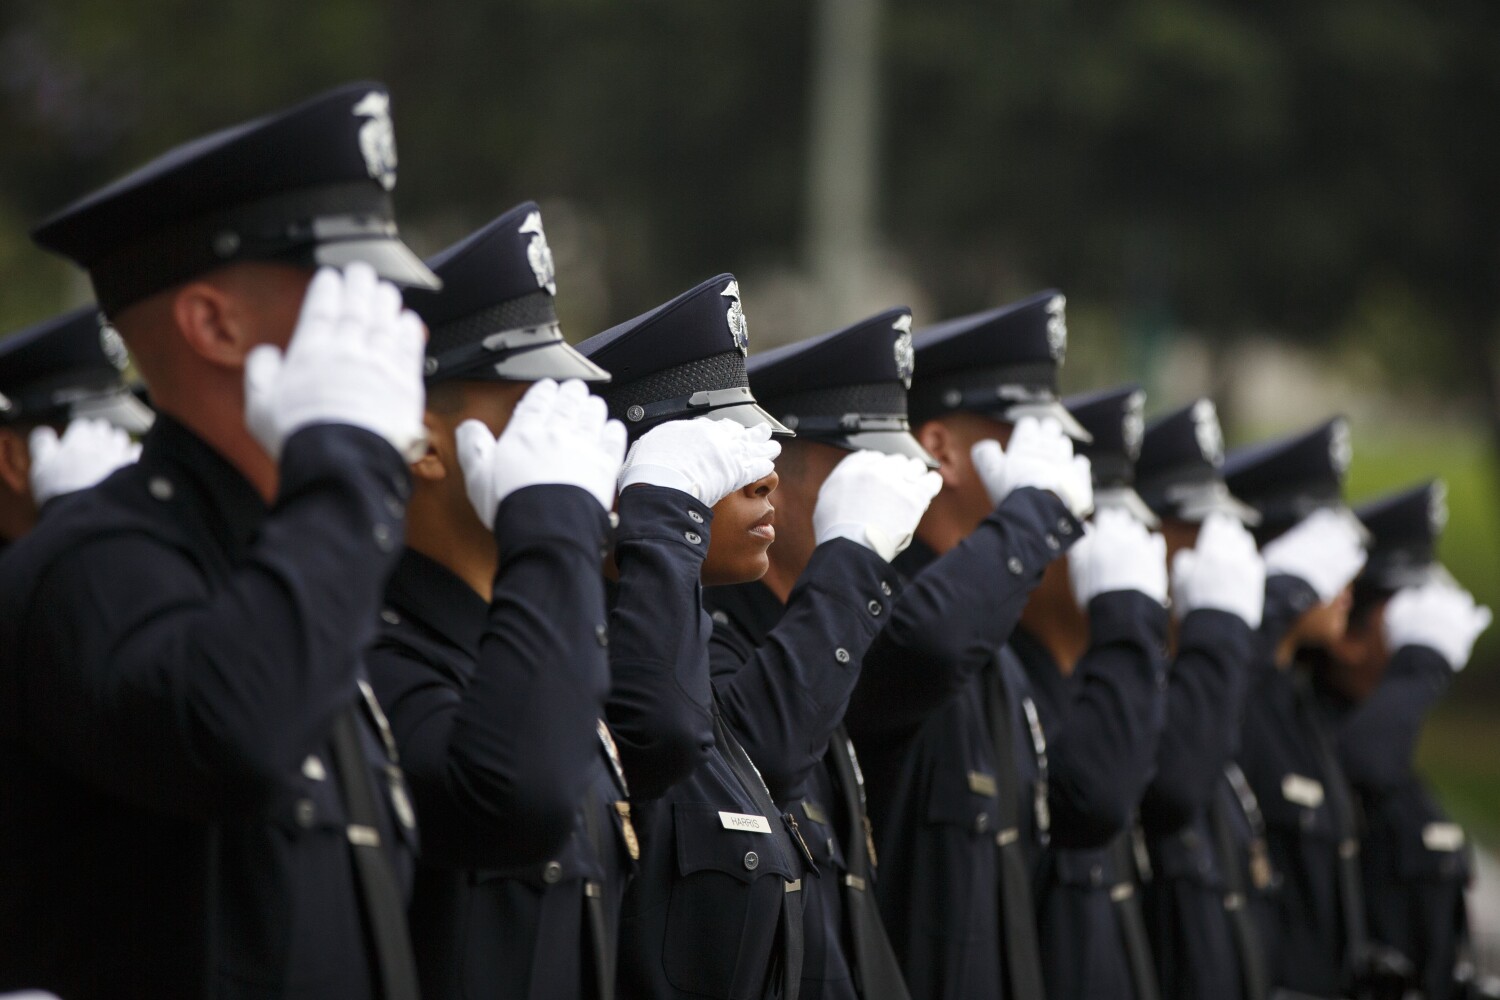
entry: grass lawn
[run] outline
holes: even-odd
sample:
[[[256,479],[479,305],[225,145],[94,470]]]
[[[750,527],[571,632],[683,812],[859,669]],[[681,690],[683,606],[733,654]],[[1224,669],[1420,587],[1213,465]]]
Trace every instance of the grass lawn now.
[[[1434,712],[1424,732],[1418,755],[1418,768],[1433,784],[1443,804],[1468,831],[1472,839],[1494,850],[1500,847],[1500,754],[1497,750],[1497,719],[1494,707],[1457,705],[1450,701]]]

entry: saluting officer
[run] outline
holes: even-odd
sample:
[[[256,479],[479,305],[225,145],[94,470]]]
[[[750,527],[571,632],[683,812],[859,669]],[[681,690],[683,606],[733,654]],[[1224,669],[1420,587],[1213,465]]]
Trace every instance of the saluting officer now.
[[[102,309],[131,349],[160,413],[137,464],[64,505],[6,553],[0,571],[0,750],[9,783],[0,820],[0,987],[43,986],[67,997],[412,997],[417,995],[403,911],[415,834],[409,801],[362,669],[363,652],[374,638],[382,588],[400,550],[411,459],[422,438],[422,327],[387,281],[434,286],[437,280],[398,238],[390,197],[396,163],[387,92],[376,83],[344,86],[286,111],[196,140],[64,210],[35,231],[37,242],[86,266]]]
[[[918,527],[917,539],[894,563],[907,580],[894,616],[873,642],[845,719],[867,776],[868,804],[882,871],[876,892],[885,924],[914,998],[1039,997],[1042,988],[1031,887],[1033,863],[1026,850],[1046,821],[1046,803],[1035,800],[1033,745],[1019,667],[995,659],[1047,564],[1067,551],[1081,534],[1080,517],[1093,505],[1087,461],[1076,457],[1060,426],[1072,419],[1057,405],[1053,383],[1063,335],[1060,298],[1050,293],[1017,305],[943,323],[913,337],[915,374],[908,401],[920,444],[939,462],[943,486]]]
[[[626,436],[583,383],[608,377],[563,341],[554,306],[555,277],[538,206],[525,202],[426,262],[444,283],[441,292],[412,293],[408,302],[426,322],[427,452],[413,464],[407,547],[387,588],[380,642],[370,656],[371,680],[388,713],[422,821],[422,851],[409,914],[425,997],[599,998],[613,996],[615,940],[631,860],[617,804],[627,799],[601,720],[609,684],[604,586],[598,570]]]
[[[765,783],[737,734],[743,698],[711,680],[708,650],[713,625],[701,602],[701,586],[757,580],[768,568],[777,445],[770,437],[789,432],[755,403],[745,370],[748,335],[737,280],[725,273],[581,344],[580,352],[612,373],[612,384],[597,389],[634,439],[621,474],[615,561],[619,578],[609,632],[613,678],[607,716],[620,744],[643,854],[638,876],[627,893],[622,918],[619,969],[620,995],[662,997],[797,997],[801,979],[803,882],[816,872],[793,819],[777,808]],[[747,674],[783,709],[810,713],[799,690]]]
[[[1159,518],[1167,544],[1176,624],[1174,657],[1169,675],[1167,719],[1158,750],[1156,774],[1141,803],[1141,823],[1150,864],[1142,901],[1163,997],[1262,1000],[1269,994],[1264,955],[1252,910],[1268,906],[1271,874],[1264,860],[1263,832],[1255,833],[1259,810],[1233,762],[1264,604],[1264,564],[1246,525],[1259,524],[1259,514],[1230,494],[1222,479],[1223,438],[1213,401],[1202,398],[1155,419],[1145,430],[1135,468],[1136,490]],[[1252,879],[1241,862],[1254,841],[1261,861]],[[1233,783],[1226,775],[1226,767],[1236,769]],[[1242,804],[1235,787],[1249,797]]]
[[[1164,539],[1151,531],[1157,520],[1133,489],[1133,460],[1139,446],[1145,393],[1128,384],[1063,401],[1089,437],[1077,447],[1091,462],[1096,508],[1088,535],[1062,560],[1051,565],[1027,605],[1009,645],[1026,673],[1046,743],[1052,781],[1072,786],[1085,772],[1090,782],[1110,782],[1108,794],[1100,787],[1077,808],[1060,810],[1053,816],[1050,847],[1043,853],[1038,882],[1039,937],[1049,998],[1120,997],[1154,1000],[1159,992],[1135,885],[1134,815],[1154,767],[1164,710],[1167,575]]]
[[[1238,761],[1264,819],[1270,863],[1279,877],[1271,925],[1260,928],[1273,986],[1329,997],[1351,987],[1365,952],[1363,903],[1360,898],[1358,844],[1351,794],[1313,696],[1301,649],[1325,648],[1345,631],[1350,600],[1349,587],[1365,560],[1361,528],[1342,502],[1342,482],[1351,455],[1347,424],[1339,417],[1298,434],[1238,450],[1227,457],[1223,472],[1231,493],[1255,507],[1263,519],[1257,531],[1268,574],[1256,673],[1247,702]]]
[[[118,334],[92,305],[55,317],[0,339],[0,548],[32,529],[45,503],[58,496],[88,488],[138,457],[139,448],[130,437],[150,429],[151,410],[131,395],[122,378],[130,356]]]
[[[1348,631],[1332,645],[1317,678],[1336,727],[1338,756],[1361,804],[1364,823],[1361,854],[1366,912],[1371,940],[1396,950],[1410,969],[1409,986],[1436,1000],[1455,995],[1455,978],[1467,941],[1467,918],[1464,891],[1472,873],[1465,832],[1446,815],[1414,768],[1413,759],[1426,713],[1447,689],[1453,674],[1465,667],[1476,638],[1490,624],[1490,612],[1452,581],[1436,559],[1436,546],[1447,516],[1443,483],[1432,481],[1372,500],[1355,510],[1372,537],[1368,563],[1355,582]]]
[[[890,566],[880,564],[905,547],[940,480],[926,468],[934,464],[908,432],[904,381],[910,374],[910,312],[894,308],[840,330],[750,358],[751,385],[762,405],[797,434],[777,457],[776,542],[770,549],[770,569],[760,581],[709,589],[704,596],[716,624],[712,656],[716,675],[766,667],[806,677],[797,685],[813,692],[820,707],[817,729],[784,734],[789,746],[779,754],[806,753],[814,760],[801,783],[780,795],[778,805],[794,816],[819,868],[820,877],[804,881],[806,949],[803,968],[802,997],[905,999],[908,995],[875,901],[873,856],[860,765],[841,722],[871,635],[899,617],[878,600],[862,601],[861,579],[872,565],[880,575],[878,595],[899,598],[899,580]]]

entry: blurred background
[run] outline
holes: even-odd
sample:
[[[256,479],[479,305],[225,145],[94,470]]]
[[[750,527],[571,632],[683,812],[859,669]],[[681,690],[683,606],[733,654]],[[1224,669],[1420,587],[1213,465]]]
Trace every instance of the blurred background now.
[[[0,31],[0,330],[9,331],[87,299],[86,281],[31,246],[25,231],[52,209],[179,142],[357,77],[390,84],[399,146],[401,226],[420,253],[434,252],[523,199],[540,200],[558,266],[563,328],[577,341],[726,269],[740,276],[754,349],[822,332],[898,303],[914,307],[918,326],[1056,286],[1069,296],[1068,392],[1138,379],[1159,411],[1207,391],[1218,398],[1231,445],[1347,412],[1355,433],[1350,495],[1359,498],[1436,474],[1447,479],[1452,517],[1441,551],[1455,574],[1485,602],[1500,608],[1500,128],[1500,5],[1478,0],[1424,6],[1399,0],[1132,0],[1030,0],[1024,4],[913,0],[761,0],[753,4],[676,0],[327,0],[314,4],[276,0],[4,0]],[[1427,732],[1422,761],[1450,808],[1483,841],[1500,845],[1500,630],[1491,630]]]

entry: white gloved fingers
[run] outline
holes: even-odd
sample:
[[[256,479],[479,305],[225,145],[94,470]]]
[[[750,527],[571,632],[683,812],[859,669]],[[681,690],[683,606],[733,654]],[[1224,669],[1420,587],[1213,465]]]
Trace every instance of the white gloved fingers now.
[[[522,396],[513,409],[510,424],[514,425],[519,421],[524,427],[543,420],[553,411],[559,391],[559,385],[552,379],[542,379],[533,384]]]
[[[601,431],[600,437],[602,446],[614,464],[619,467],[625,460],[628,436],[627,430],[621,421],[613,419],[607,419]]]
[[[296,329],[305,329],[315,327],[330,328],[337,322],[343,308],[344,276],[332,267],[320,267],[313,276],[304,295]]]
[[[45,463],[54,457],[60,448],[60,440],[55,430],[51,426],[43,425],[33,429],[28,440],[31,464]]]
[[[1006,456],[1004,449],[996,439],[985,439],[975,443],[970,450],[971,461],[992,504],[998,504],[1005,496],[1007,492],[1005,469]]]
[[[495,437],[481,421],[474,419],[469,419],[462,422],[455,430],[455,440],[458,458],[462,472],[467,478],[476,475],[487,466],[489,457],[496,443]]]

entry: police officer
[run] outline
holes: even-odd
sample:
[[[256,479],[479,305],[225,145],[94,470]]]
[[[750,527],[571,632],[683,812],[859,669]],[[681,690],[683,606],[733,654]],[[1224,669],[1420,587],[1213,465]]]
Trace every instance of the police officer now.
[[[1142,897],[1162,996],[1189,998],[1239,997],[1260,1000],[1268,995],[1264,956],[1250,906],[1265,907],[1270,872],[1258,866],[1256,887],[1239,860],[1248,854],[1257,807],[1247,814],[1233,789],[1246,787],[1238,774],[1232,785],[1224,772],[1232,764],[1264,603],[1264,564],[1245,525],[1260,523],[1256,512],[1230,495],[1222,479],[1223,439],[1212,400],[1201,398],[1154,420],[1145,430],[1135,466],[1135,487],[1161,521],[1172,577],[1175,653],[1169,675],[1167,720],[1158,751],[1156,774],[1141,803],[1141,819],[1149,863]]]
[[[42,507],[49,499],[94,485],[116,469],[135,460],[140,450],[129,435],[145,433],[152,421],[151,411],[128,392],[122,377],[130,356],[117,332],[102,320],[97,308],[85,307],[34,325],[0,340],[0,545],[16,540],[34,525]]]
[[[939,462],[944,484],[918,527],[917,539],[894,563],[907,581],[895,613],[872,644],[845,719],[863,765],[881,875],[876,892],[886,927],[913,997],[1039,996],[1042,988],[1031,887],[1033,863],[1026,850],[1046,821],[1048,804],[1035,798],[1033,743],[1019,667],[995,658],[1047,564],[1068,550],[1082,532],[1079,517],[1093,505],[1087,462],[1074,456],[1052,386],[1064,331],[1059,297],[1048,294],[1017,305],[940,324],[913,337],[914,378],[908,400],[920,444]],[[1009,438],[1003,453],[995,439]]]
[[[843,537],[887,560],[907,544],[940,480],[926,466],[936,464],[908,433],[904,381],[911,373],[910,312],[890,309],[851,326],[750,358],[751,384],[761,404],[797,433],[778,458],[777,541],[770,550],[770,569],[760,581],[709,589],[704,597],[715,621],[713,660],[716,673],[733,674],[774,661],[776,671],[804,674],[823,707],[819,731],[786,734],[785,738],[823,758],[777,803],[795,817],[821,875],[804,883],[806,945],[802,997],[904,998],[908,995],[874,898],[875,869],[859,763],[848,735],[839,723],[858,677],[868,636],[896,618],[874,599],[863,606],[846,585],[852,557],[862,566],[869,558],[836,540]],[[889,566],[881,567],[879,594],[899,598],[899,580]],[[854,650],[842,642],[850,633],[860,638]]]
[[[612,684],[607,715],[619,741],[643,852],[639,874],[628,891],[622,916],[619,975],[621,995],[663,997],[796,997],[801,983],[803,882],[814,875],[813,864],[792,819],[780,811],[740,739],[732,731],[730,713],[744,702],[727,696],[721,711],[710,676],[708,649],[713,624],[701,604],[701,586],[758,580],[768,566],[777,444],[770,435],[789,432],[755,403],[745,370],[748,335],[737,280],[725,273],[579,345],[581,353],[613,374],[612,383],[598,390],[633,439],[621,477],[615,559],[619,580],[610,622]],[[806,711],[795,688],[769,688],[790,708]]]
[[[608,686],[604,586],[598,570],[626,436],[583,383],[608,377],[563,341],[554,306],[555,277],[538,207],[525,202],[426,262],[444,283],[440,292],[412,293],[407,300],[427,324],[427,452],[413,465],[407,546],[388,586],[380,641],[370,658],[371,681],[387,711],[422,821],[422,853],[411,905],[412,932],[424,997],[612,997],[615,936],[631,860],[618,804],[627,798],[602,718]]]
[[[1258,531],[1267,572],[1266,595],[1254,677],[1247,702],[1238,761],[1264,820],[1270,862],[1280,879],[1271,921],[1260,929],[1272,986],[1329,997],[1351,987],[1364,953],[1363,905],[1360,899],[1358,845],[1351,794],[1321,719],[1299,649],[1326,647],[1345,631],[1350,585],[1365,560],[1360,527],[1342,502],[1342,482],[1351,455],[1347,424],[1338,417],[1295,435],[1231,452],[1223,468],[1230,492],[1256,508],[1262,518]]]
[[[411,997],[417,995],[402,906],[414,837],[411,809],[360,663],[374,633],[382,586],[399,553],[409,481],[406,462],[422,439],[422,326],[387,280],[433,285],[437,280],[399,240],[389,201],[396,163],[387,95],[380,85],[343,86],[294,108],[197,140],[63,210],[35,231],[37,242],[86,266],[101,306],[134,355],[160,413],[136,465],[60,507],[0,561],[0,755],[10,782],[0,814],[0,986],[41,985],[69,998],[178,996]]]
[[[1432,481],[1372,500],[1355,511],[1372,536],[1369,562],[1355,582],[1348,631],[1330,646],[1326,662],[1316,676],[1336,728],[1338,756],[1360,801],[1364,823],[1361,854],[1366,912],[1371,939],[1395,950],[1410,972],[1408,985],[1430,998],[1452,997],[1468,927],[1464,891],[1471,874],[1465,834],[1442,810],[1412,765],[1417,742],[1427,711],[1446,690],[1453,674],[1465,666],[1475,639],[1489,623],[1491,615],[1451,580],[1436,560],[1436,545],[1447,515],[1443,483]]]
[[[1050,998],[1127,997],[1154,1000],[1159,992],[1135,886],[1134,813],[1153,770],[1164,713],[1167,574],[1164,539],[1150,531],[1157,520],[1133,489],[1133,458],[1139,445],[1144,394],[1133,384],[1072,398],[1064,403],[1090,437],[1078,446],[1092,464],[1096,510],[1089,535],[1047,571],[1024,611],[1009,644],[1025,672],[1036,706],[1055,781],[1072,784],[1082,771],[1114,784],[1108,797],[1056,815],[1039,875],[1038,915],[1043,970]]]

